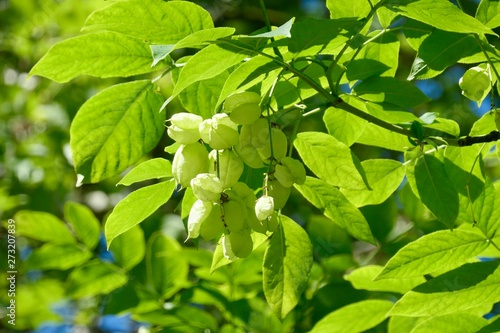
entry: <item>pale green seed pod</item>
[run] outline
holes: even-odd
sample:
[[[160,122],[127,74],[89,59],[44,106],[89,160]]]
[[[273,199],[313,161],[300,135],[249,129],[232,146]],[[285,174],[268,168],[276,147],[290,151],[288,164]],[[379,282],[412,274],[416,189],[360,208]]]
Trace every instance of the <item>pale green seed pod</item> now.
[[[275,232],[276,228],[277,229],[279,221],[278,218],[278,213],[275,211],[271,217],[267,220],[267,230],[270,232]]]
[[[219,200],[223,189],[220,180],[215,175],[207,173],[197,174],[197,176],[191,180],[190,184],[193,190],[193,194],[200,200],[204,201],[213,202]]]
[[[229,235],[223,235],[221,239],[221,243],[223,251],[223,255],[226,259],[231,260],[237,259],[236,258],[236,256],[233,251],[232,248],[230,240]]]
[[[285,187],[278,182],[280,181],[274,180],[270,181],[269,180],[267,186],[268,190],[268,195],[273,197],[274,199],[274,207],[277,211],[278,210],[282,209],[285,205],[290,195],[291,189],[290,187]]]
[[[274,211],[274,198],[270,196],[264,195],[258,199],[255,204],[255,211],[256,217],[260,220],[264,220],[271,216]]]
[[[184,112],[180,113],[174,114],[170,120],[171,124],[167,129],[168,135],[175,141],[182,144],[188,144],[197,142],[200,138],[199,130],[199,126],[204,119],[200,116],[189,113]]]
[[[226,149],[218,152],[219,155],[218,164],[217,163],[217,150],[212,150],[209,155],[210,167],[210,173],[216,175],[217,175],[217,165],[218,165],[219,169],[219,177],[223,190],[231,187],[237,183],[244,169],[243,162],[240,157],[236,155],[234,151]]]
[[[236,232],[232,232],[229,234],[229,238],[231,246],[231,249],[235,256],[240,258],[244,258],[248,257],[251,253],[253,248],[253,241],[250,234],[249,229]]]
[[[210,140],[210,133],[212,126],[212,119],[207,119],[205,120],[204,120],[200,123],[198,128],[200,136],[203,141],[208,144]]]
[[[272,143],[274,158],[279,161],[286,156],[287,152],[287,147],[288,147],[286,135],[281,130],[276,128],[271,128],[272,136]],[[265,135],[263,142],[263,145],[257,148],[257,152],[264,162],[268,162],[271,156],[271,145],[270,143],[269,130],[266,137]]]
[[[181,185],[183,187],[190,187],[190,181],[200,173],[208,173],[209,165],[208,153],[204,145],[197,142],[186,145],[181,145],[174,155],[172,166],[172,173],[176,183]]]
[[[213,207],[210,213],[206,218],[201,225],[199,233],[202,238],[206,241],[209,241],[214,239],[218,239],[222,234],[224,230],[224,225],[221,216],[222,212],[219,204],[213,204]]]
[[[265,234],[268,229],[268,219],[260,220],[257,217],[254,209],[250,209],[249,208],[248,213],[247,223],[250,228],[256,232],[260,233]]]
[[[239,182],[232,186],[232,190],[236,195],[238,197],[245,203],[245,205],[253,211],[254,209],[256,199],[257,199],[252,189],[249,188],[246,184],[242,182]]]
[[[186,240],[191,238],[195,238],[199,236],[201,225],[210,214],[212,210],[213,203],[200,200],[196,200],[189,213],[187,226],[188,232],[188,236]]]
[[[211,148],[219,150],[226,149],[230,148],[235,145],[238,144],[239,140],[238,125],[231,120],[227,114],[217,114],[212,117],[212,125],[209,132],[209,139],[208,143]]]
[[[235,93],[227,97],[224,103],[224,111],[228,113],[232,112],[237,107],[247,103],[254,104],[259,104],[261,99],[259,93],[248,91],[241,92]]]
[[[251,125],[243,125],[240,132],[239,137],[239,143],[234,146],[235,151],[245,164],[254,169],[263,168],[264,164],[260,156],[255,148],[252,144],[252,132]]]
[[[247,220],[248,214],[245,204],[240,200],[231,199],[227,202],[223,203],[224,221],[226,225],[230,232],[239,231],[245,228],[247,224]]]
[[[247,103],[240,105],[234,109],[232,111],[229,115],[231,120],[237,124],[243,125],[247,125],[252,124],[260,118],[262,111],[258,104]]]
[[[306,179],[306,172],[303,164],[298,160],[294,159],[290,157],[282,157],[280,164],[276,164],[274,176],[284,187],[291,187],[295,183],[300,185],[304,183]]]

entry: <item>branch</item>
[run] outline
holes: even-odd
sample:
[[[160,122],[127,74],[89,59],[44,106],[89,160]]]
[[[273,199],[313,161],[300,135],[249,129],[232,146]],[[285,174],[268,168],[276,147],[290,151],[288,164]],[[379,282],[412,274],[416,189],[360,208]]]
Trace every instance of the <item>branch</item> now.
[[[498,131],[493,131],[489,133],[490,134],[479,136],[469,136],[463,137],[459,139],[445,139],[445,141],[447,141],[449,145],[462,147],[466,146],[470,146],[478,143],[482,143],[493,142],[499,140],[500,140],[500,132]]]

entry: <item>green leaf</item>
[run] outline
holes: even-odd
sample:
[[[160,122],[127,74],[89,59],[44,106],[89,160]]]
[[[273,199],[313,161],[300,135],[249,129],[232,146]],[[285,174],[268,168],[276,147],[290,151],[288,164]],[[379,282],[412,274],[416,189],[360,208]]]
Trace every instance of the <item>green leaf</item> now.
[[[478,227],[489,239],[493,239],[497,235],[500,230],[500,185],[497,181],[493,185],[489,179],[485,182],[484,190],[474,203],[474,217]]]
[[[295,54],[296,57],[302,56],[322,54],[336,54],[340,49],[349,39],[354,33],[354,28],[358,25],[358,21],[354,18],[332,19],[328,20],[320,19],[307,18],[294,23],[291,32],[291,37],[289,45],[289,51]],[[318,33],[319,30],[323,33]]]
[[[168,181],[144,187],[131,193],[117,204],[107,219],[105,226],[105,234],[109,249],[112,241],[118,236],[127,231],[145,219],[152,214],[162,205],[168,201],[174,190],[176,184],[172,181]]]
[[[356,66],[356,60],[350,63],[347,69],[346,75],[349,80],[358,79],[362,80],[374,76],[394,76],[398,67],[400,44],[397,36],[391,32],[373,31],[367,36],[369,37],[380,36],[365,46],[361,51],[357,57],[357,61],[366,61],[363,64],[362,71],[358,73],[354,72],[354,76],[352,66]]]
[[[416,317],[396,316],[392,316],[389,318],[388,329],[387,333],[390,333],[411,332],[412,330],[418,323],[423,321],[427,317]]]
[[[347,68],[346,75],[349,81],[363,80],[375,76],[379,76],[383,73],[390,69],[390,67],[380,61],[371,59],[362,58],[360,59],[355,59],[351,62]]]
[[[239,259],[231,260],[224,257],[222,245],[220,241],[219,241],[213,253],[211,265],[210,270],[210,275],[219,268],[230,264],[234,262]],[[259,247],[268,240],[268,236],[263,234],[254,232],[251,235],[253,243],[253,251]],[[260,277],[259,280],[260,282]]]
[[[340,1],[331,0],[327,0],[326,5],[330,13],[330,18],[353,18],[362,19],[368,16],[369,12],[370,14],[371,7],[369,2],[362,0]]]
[[[392,278],[374,281],[375,277],[383,270],[383,266],[373,265],[368,265],[356,269],[345,275],[344,274],[344,279],[352,283],[354,288],[372,291],[380,291],[393,292],[403,294],[414,288],[416,286],[426,281],[424,277],[407,278],[403,279]]]
[[[308,281],[313,259],[312,254],[312,247],[308,235],[296,222],[285,216],[281,216],[279,225],[277,229],[274,233],[264,255],[263,268],[263,279],[264,293],[267,301],[271,309],[281,321],[296,306],[302,293],[305,289]]]
[[[427,154],[425,154],[416,161],[414,176],[418,193],[422,201],[437,218],[449,228],[453,227],[459,211],[458,193],[454,188],[452,182],[448,177],[445,171],[444,164],[437,157]]]
[[[141,262],[145,255],[146,248],[144,234],[141,228],[137,225],[115,238],[110,248],[117,265],[127,271],[131,269]]]
[[[172,178],[172,166],[170,161],[166,159],[162,158],[154,158],[144,162],[140,164],[135,167],[122,178],[116,185],[121,185],[128,186],[134,183],[152,179],[168,178]]]
[[[210,14],[200,6],[194,3],[185,1],[174,1],[168,2],[157,0],[144,2],[139,0],[132,1],[122,1],[116,2],[102,9],[96,11],[89,16],[85,24],[83,31],[109,30],[143,39],[152,44],[170,44],[175,43],[187,36],[199,30],[213,28],[213,22]]]
[[[217,101],[216,106],[217,107],[222,104],[222,103],[230,94],[246,90],[257,84],[262,82],[267,77],[276,77],[278,74],[273,72],[280,67],[277,63],[267,57],[260,55],[258,55],[241,64],[232,71],[226,81]]]
[[[482,262],[466,264],[454,270],[436,277],[417,287],[403,296],[394,306],[391,310],[388,315],[399,315],[415,317],[420,316],[427,316],[444,315],[452,313],[462,312],[482,306],[491,306],[500,300],[500,293],[498,293],[500,286],[500,270],[498,261],[494,262]]]
[[[393,305],[392,301],[371,299],[373,300],[366,300],[350,304],[330,313],[319,321],[309,333],[356,333],[363,332],[378,325],[386,319],[386,315]]]
[[[421,125],[425,128],[432,129],[445,133],[449,134],[457,138],[460,134],[460,129],[459,124],[455,121],[450,119],[442,118],[436,118],[433,123],[429,124],[423,124]]]
[[[491,322],[487,325],[482,328],[482,329],[477,331],[477,333],[484,333],[499,332],[500,330],[500,317],[497,317],[496,319]]]
[[[482,170],[482,156],[480,153],[480,148],[477,144],[473,146],[461,147],[448,146],[445,151],[444,168],[448,178],[453,180],[452,184],[457,192],[468,197],[473,201],[482,193],[484,186],[484,176]]]
[[[70,143],[76,172],[83,176],[83,183],[94,183],[110,177],[116,176],[138,160],[146,153],[155,147],[164,132],[165,113],[158,112],[162,102],[161,96],[154,91],[154,85],[148,80],[140,80],[116,85],[106,89],[92,97],[83,104],[73,121],[70,131]]]
[[[500,26],[500,2],[493,0],[482,0],[479,5],[477,9],[476,15],[476,19],[483,23],[486,26],[492,29],[496,28]]]
[[[447,68],[455,64],[461,59],[481,51],[480,47],[473,36],[457,33],[448,32],[440,30],[433,30],[427,38],[423,41],[418,50],[418,56],[414,63],[410,74],[408,80],[419,79],[426,79],[434,77],[441,73]]]
[[[181,71],[177,82],[171,96],[164,104],[165,106],[175,97],[181,92],[193,83],[211,78],[218,75],[252,55],[253,52],[230,45],[226,45],[222,46],[213,44],[203,49],[190,58]]]
[[[355,91],[356,95],[372,102],[386,102],[398,105],[404,108],[410,108],[429,101],[430,99],[423,94],[421,90],[408,81],[402,81],[392,77],[372,77],[357,84],[352,90]]]
[[[56,82],[63,83],[81,75],[89,75],[102,78],[115,77],[127,77],[151,72],[158,69],[151,67],[151,55],[148,47],[142,40],[112,32],[98,32],[67,39],[54,45],[30,71],[30,75],[37,75],[46,77]]]
[[[365,189],[366,187],[363,177],[359,170],[362,170],[359,160],[347,146],[332,136],[318,132],[303,132],[298,134],[294,141],[294,145],[305,164],[321,179],[332,185],[352,189]]]
[[[495,35],[495,33],[476,19],[466,14],[452,3],[446,0],[392,0],[387,3],[387,8],[399,14],[427,24],[439,29],[452,32],[463,33],[477,33],[481,34],[485,33]]]
[[[124,285],[127,281],[127,277],[119,268],[114,265],[97,260],[95,260],[77,268],[70,273],[67,283],[67,289],[70,296],[77,299],[94,296],[102,294],[106,294]]]
[[[44,242],[50,242],[56,244],[72,244],[76,243],[75,239],[63,221],[59,220],[58,218],[51,214],[43,212],[25,211],[19,211],[14,217],[16,224],[16,236],[23,236]]]
[[[221,92],[225,83],[230,75],[228,70],[226,70],[214,77],[193,83],[181,92],[178,96],[179,100],[184,108],[191,113],[201,115],[204,119],[211,118],[216,113],[217,105],[217,99]],[[174,75],[172,77],[175,81],[177,78],[174,79]]]
[[[237,37],[242,38],[276,38],[280,37],[287,38],[291,37],[291,33],[290,31],[293,25],[295,18],[293,18],[288,21],[279,27],[267,32],[254,35],[242,35]]]
[[[394,193],[403,180],[405,173],[405,169],[401,163],[397,161],[388,159],[371,159],[361,162],[361,166],[363,167],[369,187],[364,189],[355,189],[341,188],[340,190],[351,203],[358,207],[369,205],[376,205],[382,203]]]
[[[411,145],[408,140],[406,136],[390,131],[372,123],[368,123],[360,137],[355,142],[365,145],[385,148],[391,150],[403,152],[407,150]]]
[[[403,29],[406,40],[411,47],[416,51],[418,51],[422,43],[435,29],[429,25],[410,19],[404,24]]]
[[[360,137],[368,122],[365,120],[341,109],[330,107],[324,112],[323,119],[329,133],[347,146],[351,146]]]
[[[177,241],[158,232],[152,235],[149,239],[146,254],[146,261],[148,278],[154,287],[159,296],[165,298],[169,298],[185,286],[187,282],[187,278],[189,267],[187,260],[183,255],[181,246],[177,242]]]
[[[453,313],[447,315],[432,317],[416,326],[411,332],[414,333],[440,332],[455,333],[475,333],[487,324],[487,320],[472,314],[466,313]]]
[[[84,263],[92,257],[92,253],[87,249],[80,245],[70,244],[63,244],[45,243],[42,247],[34,249],[25,262],[26,266],[30,269],[34,269],[49,270],[53,269],[60,270],[66,270],[73,267],[79,266]]]
[[[405,246],[401,249],[389,260],[384,269],[377,277],[377,279],[408,277],[416,277],[437,271],[445,270],[454,268],[464,263],[469,259],[477,255],[483,251],[488,247],[489,243],[485,237],[481,235],[463,230],[456,229],[452,231],[448,230],[441,230],[423,236]]]
[[[366,220],[360,211],[344,197],[344,195],[335,187],[326,183],[319,179],[308,177],[303,185],[294,185],[303,196],[316,207],[322,211],[325,216],[329,218],[356,238],[371,243],[376,244],[369,226]]]
[[[149,45],[153,56],[153,61],[152,66],[154,66],[164,59],[172,52],[175,50],[183,48],[199,48],[208,44],[207,42],[215,41],[215,40],[229,36],[233,34],[235,30],[234,28],[224,27],[219,27],[197,31],[185,37],[174,44],[160,45]]]
[[[483,116],[474,123],[471,130],[469,134],[471,136],[485,135],[488,134],[492,131],[497,130],[495,123],[495,117],[494,112],[486,112]]]
[[[489,65],[486,69],[479,66],[477,66],[468,69],[464,74],[460,80],[459,83],[463,95],[473,101],[476,101],[479,107],[483,101],[489,93],[492,87],[493,83],[490,74]]]
[[[91,250],[95,248],[98,243],[99,239],[101,226],[99,221],[88,207],[75,202],[67,202],[64,207],[64,216],[66,220],[72,228],[79,239]]]

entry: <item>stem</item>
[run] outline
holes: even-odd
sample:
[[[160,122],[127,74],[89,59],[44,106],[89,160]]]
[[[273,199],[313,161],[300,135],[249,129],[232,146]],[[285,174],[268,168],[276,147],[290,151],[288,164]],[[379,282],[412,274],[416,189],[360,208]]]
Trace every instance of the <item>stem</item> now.
[[[484,48],[484,47],[478,35],[476,34],[474,34],[476,40],[478,44],[486,58],[488,63],[493,70],[494,73],[497,80],[498,81],[500,81],[500,76],[497,70],[487,52]]]
[[[264,0],[259,0],[260,7],[263,14],[267,30],[271,33],[272,29],[265,5]],[[275,54],[281,59],[283,59],[283,57],[279,50],[275,45],[273,48]],[[271,41],[274,41],[274,38],[271,38]]]

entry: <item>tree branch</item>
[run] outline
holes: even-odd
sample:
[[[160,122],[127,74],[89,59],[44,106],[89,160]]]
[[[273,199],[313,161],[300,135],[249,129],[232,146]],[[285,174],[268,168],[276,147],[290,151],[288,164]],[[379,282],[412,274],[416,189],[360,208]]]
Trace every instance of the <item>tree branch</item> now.
[[[490,134],[479,136],[469,136],[463,137],[459,139],[444,139],[449,145],[462,147],[466,146],[470,146],[478,143],[482,143],[493,142],[499,140],[500,140],[500,132],[498,131],[493,131],[489,133]]]

